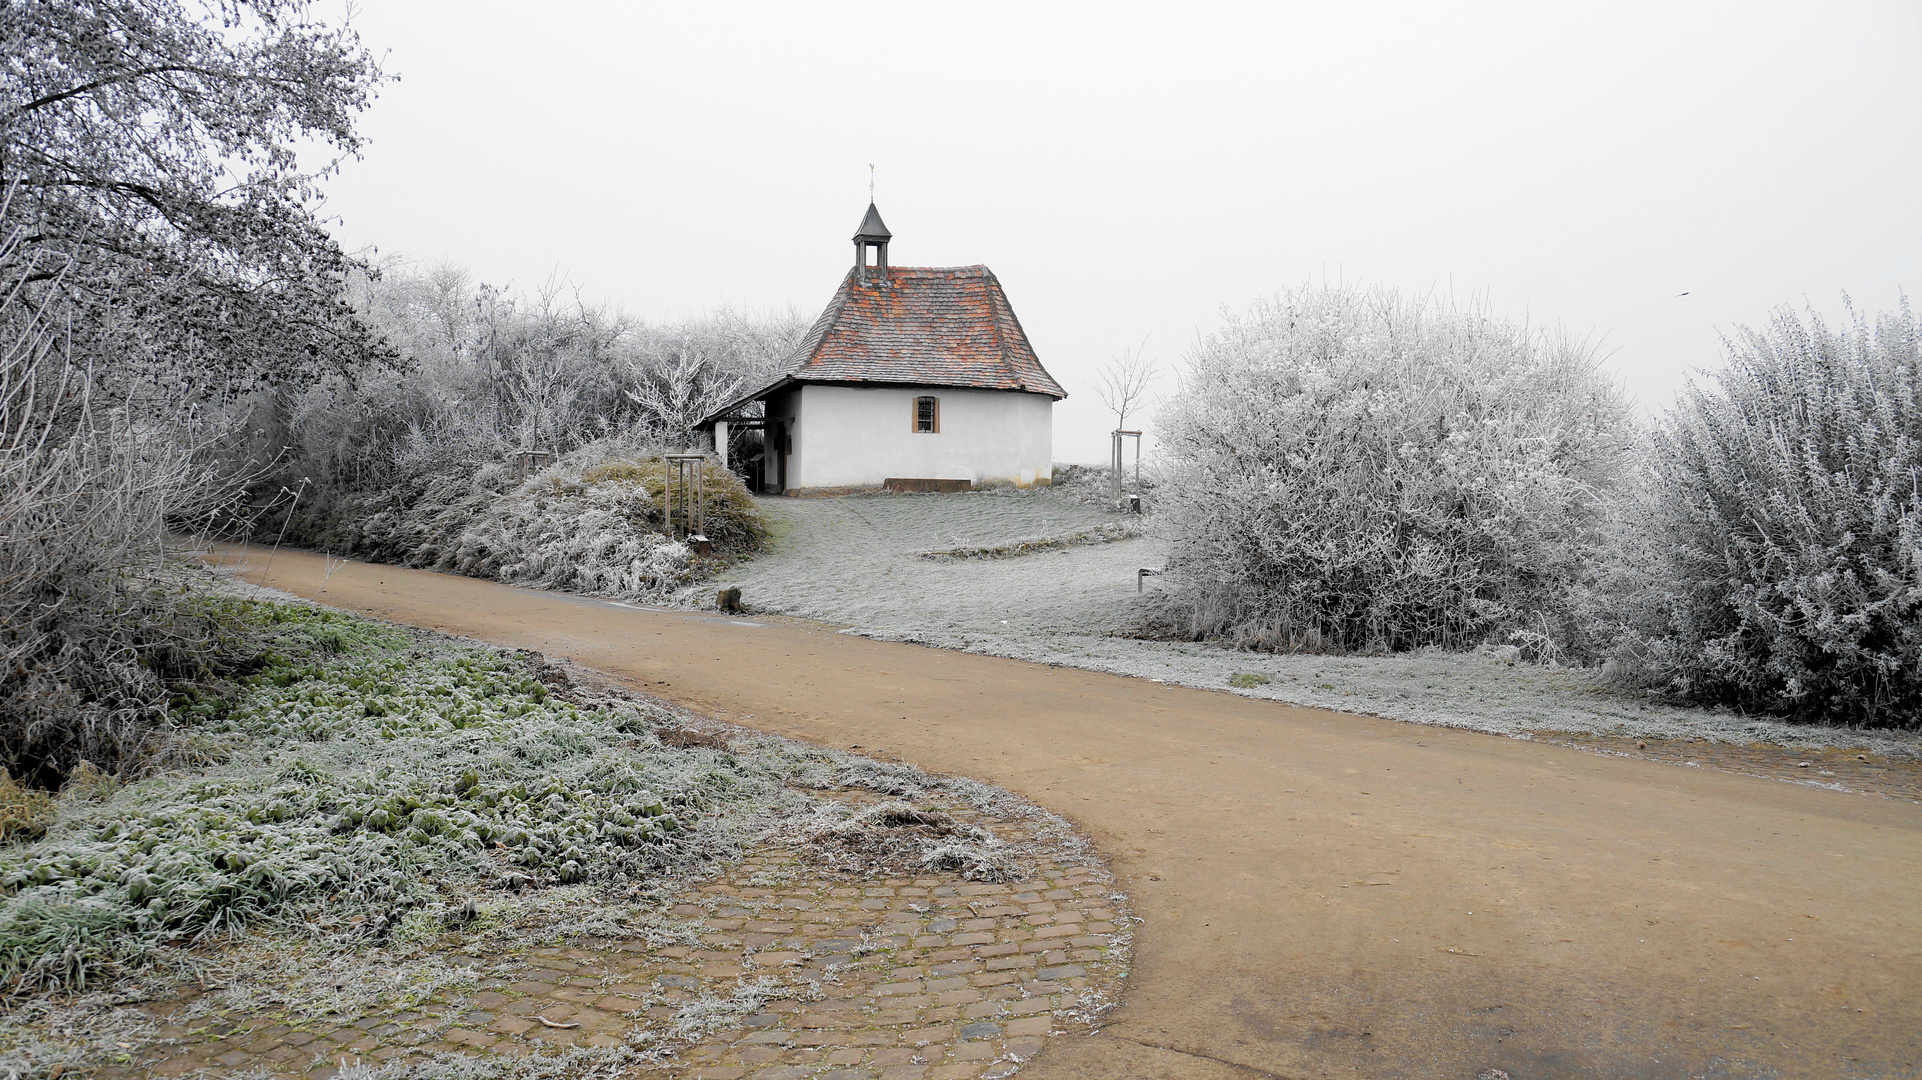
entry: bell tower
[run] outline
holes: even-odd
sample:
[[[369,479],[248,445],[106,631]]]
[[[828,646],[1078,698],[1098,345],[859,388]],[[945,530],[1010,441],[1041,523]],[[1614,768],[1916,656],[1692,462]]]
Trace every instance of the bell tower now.
[[[857,259],[857,271],[859,283],[865,286],[869,281],[867,256],[869,247],[876,249],[876,268],[880,284],[885,285],[887,281],[888,261],[888,246],[891,239],[891,233],[883,222],[872,200],[853,238]]]

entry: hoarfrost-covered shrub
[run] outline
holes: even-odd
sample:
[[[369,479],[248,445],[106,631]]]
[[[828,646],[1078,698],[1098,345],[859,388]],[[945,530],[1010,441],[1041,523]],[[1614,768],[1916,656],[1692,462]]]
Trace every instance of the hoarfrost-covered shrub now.
[[[1694,388],[1684,397],[1657,438],[1652,463],[1657,482],[1649,516],[1654,549],[1666,557],[1652,567],[1662,624],[1643,627],[1639,657],[1649,675],[1693,699],[1826,721],[1915,727],[1922,721],[1922,416],[1922,327],[1905,302],[1872,325],[1851,310],[1852,324],[1836,332],[1811,312],[1806,321],[1784,308],[1761,330],[1745,329],[1729,342],[1729,364],[1712,386]]]
[[[694,580],[700,569],[689,546],[667,535],[664,512],[666,476],[661,452],[632,452],[598,443],[564,459],[551,469],[494,503],[464,534],[455,566],[466,573],[545,588],[624,598],[658,598]],[[703,463],[706,497],[704,526],[721,554],[744,554],[758,549],[765,537],[765,524],[740,479],[711,461]]]
[[[1231,318],[1190,355],[1181,390],[1162,412],[1160,504],[1173,537],[1167,573],[1174,588],[1170,632],[1271,649],[1391,650],[1513,641],[1540,659],[1578,644],[1568,601],[1599,538],[1603,497],[1618,486],[1634,431],[1623,393],[1599,373],[1593,351],[1566,338],[1435,301],[1405,299],[1388,290],[1326,285],[1297,287]]]
[[[76,351],[91,332],[74,329],[95,314],[60,293],[36,298],[35,288],[61,286],[73,263],[36,247],[26,226],[10,224],[0,235],[0,768],[28,787],[54,788],[81,765],[136,776],[155,744],[170,680],[194,677],[235,659],[221,642],[228,629],[179,596],[170,559],[169,527],[200,525],[236,491],[196,458],[210,437],[198,411],[151,389],[118,387],[104,359]],[[0,212],[19,193],[0,189]]]

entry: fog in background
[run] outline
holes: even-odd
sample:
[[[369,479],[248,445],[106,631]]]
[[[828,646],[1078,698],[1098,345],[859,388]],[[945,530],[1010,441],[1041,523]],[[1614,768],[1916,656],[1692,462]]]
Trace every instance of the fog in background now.
[[[1483,300],[1497,314],[1565,327],[1596,341],[1645,408],[1661,408],[1694,370],[1719,363],[1719,334],[1788,301],[1838,315],[1844,290],[1866,311],[1893,308],[1921,259],[1922,6],[1914,3],[998,5],[647,4],[370,0],[352,23],[401,77],[362,118],[371,148],[326,186],[342,243],[415,259],[464,263],[483,281],[532,290],[556,270],[597,298],[649,319],[683,318],[722,305],[819,313],[852,259],[851,237],[867,201],[870,162],[896,265],[988,264],[1000,277],[1043,362],[1072,395],[1055,411],[1058,460],[1103,461],[1111,421],[1092,392],[1095,367],[1142,339],[1169,366],[1230,307],[1311,278],[1359,280]]]

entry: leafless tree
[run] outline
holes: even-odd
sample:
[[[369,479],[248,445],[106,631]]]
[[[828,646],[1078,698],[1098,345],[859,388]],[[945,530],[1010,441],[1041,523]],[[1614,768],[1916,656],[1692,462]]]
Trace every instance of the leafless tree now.
[[[1147,355],[1145,337],[1141,343],[1123,350],[1098,369],[1096,375],[1096,394],[1106,407],[1117,414],[1116,427],[1125,430],[1127,416],[1147,400],[1150,386],[1159,373],[1159,365]]]
[[[768,379],[798,344],[806,326],[794,310],[759,318],[724,309],[707,318],[667,326],[643,328],[635,334],[635,345],[620,363],[623,397],[639,411],[639,421],[657,433],[665,445],[680,447],[692,445],[694,426],[707,414],[724,405],[737,394]]]

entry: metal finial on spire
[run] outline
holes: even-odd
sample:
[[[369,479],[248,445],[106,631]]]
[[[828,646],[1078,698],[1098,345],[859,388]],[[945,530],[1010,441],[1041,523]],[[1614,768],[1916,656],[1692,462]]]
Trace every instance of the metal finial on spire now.
[[[875,168],[874,164],[870,163],[870,198],[871,204],[874,200],[875,194]]]

